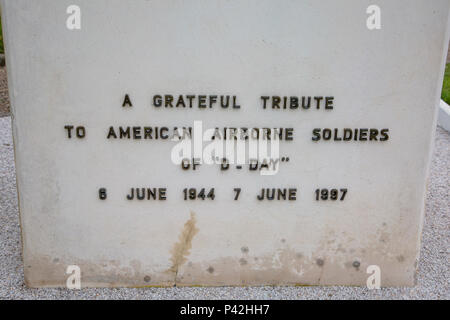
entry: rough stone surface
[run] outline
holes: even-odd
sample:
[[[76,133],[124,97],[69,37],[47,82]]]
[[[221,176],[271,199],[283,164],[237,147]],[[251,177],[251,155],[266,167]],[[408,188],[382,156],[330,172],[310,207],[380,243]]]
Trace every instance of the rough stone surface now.
[[[0,225],[2,232],[0,232],[0,299],[7,299],[446,299],[450,299],[449,280],[449,273],[450,205],[449,196],[450,174],[450,134],[439,128],[437,130],[435,150],[431,168],[426,206],[426,213],[416,287],[412,288],[387,288],[371,291],[365,288],[349,287],[230,287],[208,288],[153,288],[131,289],[83,289],[79,291],[72,291],[64,289],[28,289],[24,284],[23,266],[21,256],[21,245],[13,153],[10,117],[0,118]]]

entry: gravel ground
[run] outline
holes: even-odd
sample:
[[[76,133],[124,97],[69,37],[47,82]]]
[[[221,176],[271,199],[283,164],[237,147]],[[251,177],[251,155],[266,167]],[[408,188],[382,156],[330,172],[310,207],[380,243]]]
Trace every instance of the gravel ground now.
[[[8,92],[6,68],[4,67],[0,67],[0,117],[8,116],[10,112],[10,108]]]
[[[417,286],[413,288],[390,288],[372,291],[365,288],[347,287],[249,287],[241,288],[231,287],[209,288],[159,288],[137,289],[84,289],[76,292],[64,289],[30,289],[25,286],[23,280],[23,265],[21,257],[20,230],[19,226],[13,149],[11,133],[11,117],[0,118],[0,282],[0,299],[446,299],[450,298],[449,281],[449,270],[450,208],[449,197],[450,175],[450,134],[441,128],[437,128],[436,146],[432,164],[427,198],[426,213]]]

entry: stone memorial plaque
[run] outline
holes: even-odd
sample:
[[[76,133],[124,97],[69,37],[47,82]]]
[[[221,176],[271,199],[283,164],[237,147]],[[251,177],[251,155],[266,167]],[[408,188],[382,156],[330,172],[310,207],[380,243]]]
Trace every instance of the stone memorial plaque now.
[[[82,287],[272,285],[366,285],[370,276],[380,276],[381,286],[413,285],[418,261],[427,177],[448,40],[449,0],[378,0],[375,5],[361,0],[291,1],[208,1],[38,0],[2,0],[2,8],[12,109],[18,189],[26,284],[33,287],[65,286],[72,270],[80,269]]]

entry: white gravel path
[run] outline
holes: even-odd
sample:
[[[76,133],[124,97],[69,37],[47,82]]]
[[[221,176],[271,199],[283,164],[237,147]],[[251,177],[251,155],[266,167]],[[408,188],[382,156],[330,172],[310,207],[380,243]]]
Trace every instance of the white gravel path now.
[[[450,299],[449,274],[450,205],[449,201],[450,175],[450,134],[440,128],[437,129],[436,144],[430,177],[426,208],[426,217],[423,235],[422,247],[417,286],[413,288],[391,288],[371,291],[365,288],[347,287],[257,287],[235,288],[230,287],[212,288],[159,288],[137,289],[84,289],[77,292],[63,289],[28,289],[23,283],[23,266],[21,256],[20,231],[19,226],[13,149],[11,133],[11,117],[0,118],[0,299]]]

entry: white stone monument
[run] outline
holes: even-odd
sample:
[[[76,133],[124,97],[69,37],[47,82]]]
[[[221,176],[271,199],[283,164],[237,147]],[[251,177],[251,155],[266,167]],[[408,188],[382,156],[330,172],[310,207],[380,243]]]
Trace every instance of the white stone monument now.
[[[373,5],[361,0],[236,1],[214,0],[169,1],[77,0],[1,0],[13,121],[18,191],[23,242],[25,281],[30,287],[65,286],[80,271],[81,287],[272,285],[352,285],[395,286],[414,285],[419,253],[427,178],[448,40],[449,0],[379,0]],[[224,143],[228,147],[222,155],[216,147]],[[212,148],[216,151],[211,159],[207,157]]]

